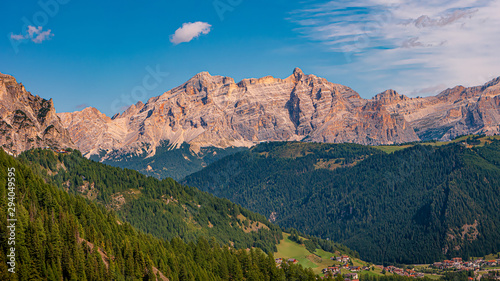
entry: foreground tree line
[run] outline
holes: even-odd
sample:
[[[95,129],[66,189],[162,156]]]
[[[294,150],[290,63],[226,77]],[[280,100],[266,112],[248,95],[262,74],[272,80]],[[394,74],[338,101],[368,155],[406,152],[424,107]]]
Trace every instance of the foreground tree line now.
[[[46,183],[27,166],[20,163],[2,150],[0,154],[0,230],[0,280],[168,280],[227,280],[315,280],[315,276],[310,269],[305,269],[297,265],[285,265],[280,268],[276,267],[272,253],[268,255],[257,249],[239,250],[220,244],[214,239],[199,238],[196,242],[186,243],[177,237],[167,241],[136,231],[129,223],[120,223],[114,213],[80,196],[72,195]],[[7,168],[15,167],[16,190],[16,214],[15,273],[8,272],[7,257],[11,246],[7,244],[8,232],[6,224],[8,203],[6,199],[7,189]]]

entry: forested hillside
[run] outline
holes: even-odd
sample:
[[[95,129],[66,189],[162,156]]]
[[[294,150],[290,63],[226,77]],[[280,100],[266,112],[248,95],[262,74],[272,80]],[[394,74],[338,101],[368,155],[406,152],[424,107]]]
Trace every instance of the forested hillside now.
[[[362,258],[375,262],[426,263],[453,256],[479,256],[500,250],[500,141],[492,139],[477,147],[466,144],[456,143],[443,146],[417,145],[389,154],[370,147],[346,144],[270,143],[261,144],[248,151],[229,156],[186,178],[183,182],[228,199],[272,219],[282,227],[293,227],[305,233],[315,235],[342,243],[359,252]]]
[[[161,238],[171,239],[175,237],[182,237],[186,242],[195,241],[200,237],[215,237],[219,243],[230,244],[239,249],[253,247],[258,247],[269,253],[276,249],[275,245],[282,237],[281,229],[270,222],[263,216],[240,207],[226,199],[217,198],[210,194],[197,189],[183,186],[171,179],[160,180],[143,175],[136,171],[113,167],[89,160],[81,156],[80,151],[71,151],[67,153],[56,153],[50,150],[37,149],[25,152],[19,156],[22,161],[29,164],[50,183],[65,189],[70,193],[82,195],[89,199],[103,204],[109,209],[113,209],[122,220],[128,222],[138,229]]]
[[[109,157],[102,161],[102,163],[118,167],[132,169],[140,172],[146,175],[155,177],[161,179],[169,177],[179,180],[190,174],[198,171],[210,164],[224,157],[240,151],[246,150],[246,147],[230,147],[226,148],[206,147],[199,148],[195,152],[190,144],[184,143],[178,148],[174,147],[167,142],[163,142],[162,145],[158,146],[154,155],[149,157],[147,151],[143,151],[140,155],[134,153],[126,154],[121,154],[117,151],[109,153]],[[100,161],[100,156],[94,155],[89,159]]]
[[[221,245],[215,241],[202,238],[185,244],[181,239],[162,240],[136,230],[128,223],[120,222],[113,212],[80,196],[75,196],[46,183],[27,166],[0,150],[0,221],[7,222],[7,207],[12,207],[6,197],[8,178],[15,178],[15,201],[16,215],[8,218],[17,218],[15,234],[15,246],[7,243],[10,231],[5,223],[0,224],[0,280],[202,280],[316,280],[311,270],[304,270],[301,266],[284,264],[281,268],[277,268],[272,255],[266,255],[260,250],[238,250]],[[15,247],[15,273],[8,272],[7,258],[11,247]],[[11,173],[8,177],[8,168]]]

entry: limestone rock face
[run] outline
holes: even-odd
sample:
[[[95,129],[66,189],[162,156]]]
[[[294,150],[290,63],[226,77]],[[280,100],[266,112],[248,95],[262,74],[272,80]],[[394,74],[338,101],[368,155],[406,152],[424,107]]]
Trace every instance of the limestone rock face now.
[[[421,98],[410,98],[394,93],[385,93],[375,96],[374,100],[378,100],[382,102],[383,107],[392,114],[397,114],[401,116],[412,126],[420,139],[425,140],[434,139],[446,141],[461,135],[474,134],[482,134],[491,135],[500,133],[500,108],[499,104],[500,98],[500,77],[481,86],[466,88],[462,86],[458,86],[444,91],[436,96]]]
[[[154,156],[157,148],[167,142],[174,148],[188,142],[195,153],[201,147],[216,147],[220,148],[250,146],[263,141],[290,141],[297,140],[334,143],[347,142],[372,145],[389,144],[431,139],[448,140],[460,135],[471,134],[498,134],[500,130],[500,77],[480,86],[467,88],[459,86],[444,91],[436,96],[421,98],[410,98],[393,90],[387,90],[370,99],[364,99],[350,88],[313,75],[306,75],[297,67],[291,76],[284,79],[270,77],[245,79],[237,83],[231,77],[213,76],[206,72],[199,73],[183,84],[158,96],[131,106],[124,112],[110,118],[94,108],[87,108],[77,112],[56,114],[51,100],[45,100],[28,92],[12,76],[0,74],[0,142],[6,151],[15,154],[34,147],[51,147],[55,148],[76,147],[86,156],[98,155],[101,160],[119,158],[126,154]]]
[[[95,109],[88,108],[79,112],[63,113],[59,115],[74,141],[84,154],[103,154],[115,155],[145,151],[150,155],[154,155],[156,147],[167,140],[172,146],[179,146],[185,142],[190,144],[192,148],[212,146],[222,148],[233,146],[251,146],[262,141],[281,141],[302,140],[324,142],[353,142],[363,144],[387,144],[419,140],[413,129],[402,116],[385,109],[383,101],[362,99],[359,94],[349,88],[312,75],[306,75],[298,68],[286,79],[269,77],[245,79],[237,83],[232,78],[220,76],[212,76],[207,72],[199,73],[182,85],[148,100],[146,104],[140,102],[132,106],[124,112],[109,119]]]
[[[14,77],[0,73],[0,144],[7,153],[16,155],[23,151],[33,148],[42,147],[50,147],[54,149],[76,148],[65,128],[57,115],[53,105],[52,99],[46,100],[27,92],[22,84],[17,82]]]

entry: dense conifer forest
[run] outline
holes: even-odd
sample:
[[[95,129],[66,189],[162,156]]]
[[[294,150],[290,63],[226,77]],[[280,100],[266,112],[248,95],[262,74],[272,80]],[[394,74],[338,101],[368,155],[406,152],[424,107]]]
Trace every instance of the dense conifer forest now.
[[[181,179],[190,174],[198,171],[209,164],[214,162],[226,156],[241,151],[248,149],[244,147],[230,147],[226,148],[206,147],[197,148],[195,152],[190,144],[184,143],[177,147],[166,141],[157,147],[154,155],[148,157],[148,153],[145,148],[141,154],[124,154],[116,151],[109,154],[107,158],[102,163],[117,167],[126,168],[138,171],[146,175],[155,177],[161,179],[170,177],[176,180]],[[92,155],[90,159],[97,161],[106,154],[100,155]]]
[[[240,152],[216,162],[199,172],[186,177],[182,182],[225,198],[266,216],[285,228],[292,227],[304,233],[339,242],[359,252],[362,258],[379,263],[429,263],[453,256],[470,257],[500,251],[500,141],[492,139],[479,146],[473,146],[474,138],[464,142],[438,146],[413,144],[409,147],[389,154],[373,147],[349,144],[275,143],[263,143],[245,152]]]
[[[0,150],[0,221],[7,222],[7,168],[15,168],[16,217],[15,273],[8,272],[7,257],[9,251],[7,227],[5,223],[0,224],[0,280],[257,280],[317,280],[312,271],[293,264],[276,267],[273,256],[255,248],[237,250],[227,245],[222,245],[215,240],[202,237],[187,243],[178,238],[164,240],[134,229],[130,224],[120,221],[114,212],[81,196],[71,194],[45,182],[28,167]]]
[[[186,187],[181,185],[170,178],[161,180],[143,175],[137,171],[113,167],[89,160],[81,156],[80,151],[72,151],[68,153],[58,154],[50,150],[36,149],[22,153],[19,158],[25,163],[29,164],[48,182],[68,191],[72,194],[81,195],[104,205],[108,208],[115,211],[120,219],[128,222],[136,228],[161,238],[170,239],[181,236],[185,242],[195,241],[200,237],[215,237],[218,242],[232,245],[238,249],[243,248],[257,247],[266,252],[271,252],[276,249],[275,245],[282,238],[281,229],[270,222],[263,216],[240,207],[226,199],[221,199],[195,188]]]

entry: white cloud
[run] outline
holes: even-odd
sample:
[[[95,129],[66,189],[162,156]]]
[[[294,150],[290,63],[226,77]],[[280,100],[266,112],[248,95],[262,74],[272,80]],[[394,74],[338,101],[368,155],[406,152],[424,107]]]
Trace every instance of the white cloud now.
[[[37,36],[32,39],[32,41],[36,43],[40,43],[49,38],[54,35],[52,33],[51,35],[51,30],[47,30],[47,31],[40,32]]]
[[[34,42],[35,43],[41,43],[46,40],[52,38],[50,37],[54,36],[50,29],[45,31],[43,31],[43,27],[41,26],[36,27],[30,25],[27,30],[27,34],[26,35],[18,34],[11,34],[11,38],[15,40],[23,40],[28,39]]]
[[[33,37],[34,34],[39,34],[42,30],[43,29],[42,26],[38,26],[38,28],[34,26],[28,26],[28,31],[27,31],[29,35],[29,37]]]
[[[498,48],[500,41],[500,0],[462,0],[454,1],[448,0],[440,1],[422,0],[418,1],[398,0],[361,0],[354,3],[341,0],[317,5],[293,12],[289,19],[297,24],[297,31],[310,40],[322,42],[328,51],[344,53],[346,60],[341,71],[337,66],[329,72],[333,75],[350,73],[357,76],[362,81],[375,83],[374,89],[383,84],[387,87],[396,88],[404,93],[435,94],[439,87],[445,88],[460,84],[467,86],[482,84],[492,78],[500,75],[500,55]]]
[[[202,34],[208,34],[211,29],[211,25],[205,22],[196,22],[192,23],[184,23],[180,28],[176,30],[174,34],[170,36],[170,41],[175,44],[179,44],[185,42],[189,42],[193,39],[198,37]]]

